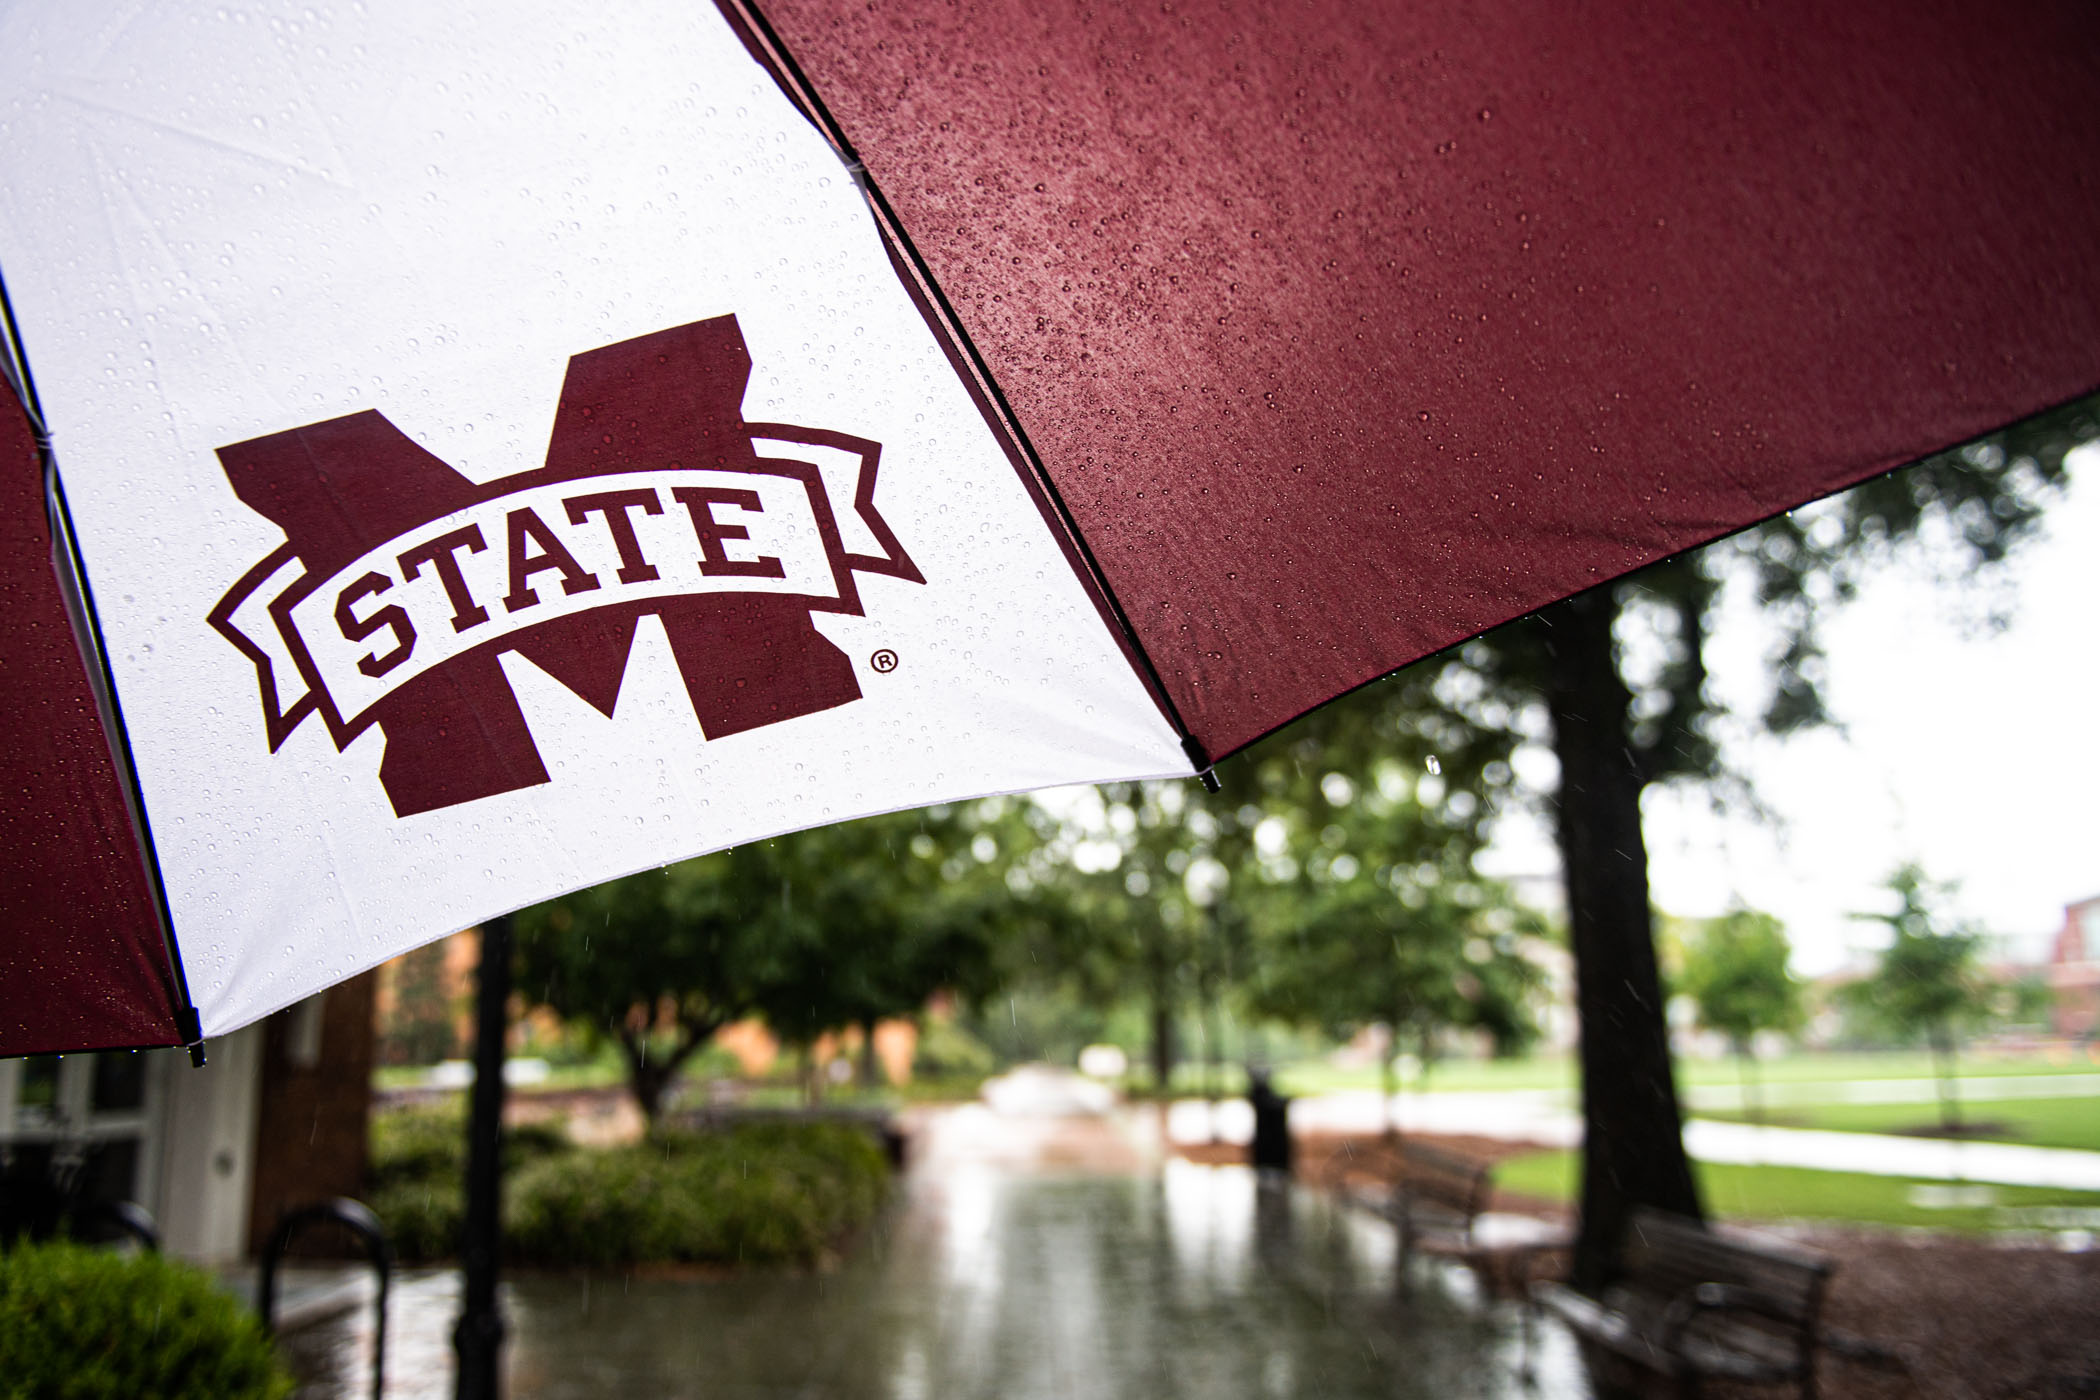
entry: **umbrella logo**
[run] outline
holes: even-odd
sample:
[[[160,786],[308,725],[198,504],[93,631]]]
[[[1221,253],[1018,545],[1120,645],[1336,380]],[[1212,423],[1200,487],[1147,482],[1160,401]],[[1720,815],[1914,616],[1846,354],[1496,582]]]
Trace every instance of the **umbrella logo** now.
[[[208,620],[256,666],[266,738],[273,754],[308,715],[319,714],[338,750],[374,724],[386,735],[380,781],[400,818],[546,782],[549,776],[497,658],[518,652],[610,717],[640,617],[661,618],[703,734],[710,740],[849,703],[862,695],[851,660],[814,628],[813,613],[863,614],[857,574],[925,581],[873,504],[880,444],[845,434],[741,419],[751,360],[734,316],[719,316],[588,351],[570,359],[544,467],[476,485],[371,410],[221,447],[217,454],[236,495],[288,536],[226,592]]]

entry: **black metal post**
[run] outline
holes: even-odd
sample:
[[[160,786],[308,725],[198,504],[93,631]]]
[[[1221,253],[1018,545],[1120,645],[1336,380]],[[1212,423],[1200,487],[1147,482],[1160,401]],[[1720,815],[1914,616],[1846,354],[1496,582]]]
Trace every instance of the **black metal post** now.
[[[463,1282],[462,1310],[453,1336],[457,1362],[456,1400],[500,1400],[500,1360],[504,1329],[496,1298],[501,1242],[500,1217],[500,1156],[508,1002],[511,988],[511,922],[506,914],[482,925],[477,994],[475,1069],[469,1123],[465,1214],[461,1250]]]

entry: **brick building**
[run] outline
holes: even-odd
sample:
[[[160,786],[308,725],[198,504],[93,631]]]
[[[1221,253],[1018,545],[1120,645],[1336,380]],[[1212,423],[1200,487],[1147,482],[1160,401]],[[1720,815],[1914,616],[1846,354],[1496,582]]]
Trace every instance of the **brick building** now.
[[[2046,973],[2054,1004],[2054,1029],[2061,1035],[2089,1038],[2100,1036],[2100,894],[2066,906],[2064,926],[2056,938]]]

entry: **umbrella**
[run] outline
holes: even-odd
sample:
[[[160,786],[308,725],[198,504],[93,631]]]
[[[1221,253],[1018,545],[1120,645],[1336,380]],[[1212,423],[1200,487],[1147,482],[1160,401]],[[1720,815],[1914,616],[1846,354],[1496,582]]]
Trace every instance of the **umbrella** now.
[[[796,827],[982,793],[1199,770],[1340,692],[1544,603],[2079,393],[2100,380],[2100,208],[2082,159],[2100,145],[2090,7],[1695,5],[1633,20],[1511,4],[1087,7],[632,3],[605,11],[549,0],[533,6],[165,7],[120,22],[64,9],[8,13],[0,243],[21,419],[9,422],[9,844],[0,1053],[185,1042],[230,1030],[429,938],[567,888]]]
[[[111,18],[74,7],[0,13],[0,258],[17,413],[6,424],[6,854],[0,857],[0,1053],[199,1042],[433,937],[582,883],[801,826],[987,792],[1198,771],[1337,694],[1514,616],[2095,387],[2100,369],[2100,200],[2086,167],[2100,140],[2091,6],[1690,4],[1651,14],[1503,3],[1077,6],[912,1],[414,5],[378,0],[344,10],[183,2]],[[479,1258],[461,1336],[486,1394],[495,1340],[492,1258]],[[493,1132],[478,1137],[478,1251],[492,1238]],[[493,1126],[497,1075],[483,1075],[476,1119]]]

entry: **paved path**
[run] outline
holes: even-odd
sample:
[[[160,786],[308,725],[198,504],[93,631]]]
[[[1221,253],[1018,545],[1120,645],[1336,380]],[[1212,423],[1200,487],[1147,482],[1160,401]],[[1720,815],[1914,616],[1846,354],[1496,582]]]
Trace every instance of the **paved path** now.
[[[1164,1153],[1157,1112],[1145,1107],[1096,1113],[1073,1101],[1028,1112],[1010,1102],[916,1112],[915,1154],[894,1212],[832,1272],[753,1272],[726,1278],[516,1272],[503,1287],[510,1326],[508,1394],[518,1400],[702,1400],[1295,1400],[1515,1400],[1584,1394],[1574,1345],[1558,1328],[1543,1328],[1528,1350],[1537,1385],[1522,1381],[1523,1323],[1515,1303],[1484,1301],[1461,1269],[1422,1268],[1405,1300],[1398,1296],[1392,1229],[1315,1191],[1260,1183],[1248,1168],[1199,1166]],[[400,1281],[389,1345],[389,1400],[444,1400],[452,1394],[447,1337],[458,1306],[453,1274],[419,1270]],[[359,1398],[367,1321],[349,1313],[300,1339],[310,1366],[330,1376],[300,1400]]]
[[[1694,1118],[1686,1127],[1686,1143],[1694,1158],[1715,1163],[1792,1166],[1912,1178],[2100,1191],[2100,1152],[2030,1147],[2022,1145],[1771,1127]],[[1544,1090],[1401,1095],[1392,1110],[1402,1130],[1471,1135],[1573,1148],[1581,1141],[1581,1121],[1561,1092]],[[1381,1131],[1388,1119],[1380,1096],[1371,1090],[1306,1096],[1292,1102],[1292,1124],[1300,1132],[1364,1133]],[[1188,1100],[1170,1106],[1167,1131],[1176,1141],[1199,1142],[1213,1137],[1211,1113],[1201,1101]],[[1242,1100],[1216,1105],[1216,1137],[1243,1143],[1251,1136],[1251,1112]],[[1963,1097],[1987,1098],[1995,1080],[1962,1081]],[[2045,1085],[2051,1076],[2013,1083]],[[2063,1076],[2083,1082],[2100,1076]]]
[[[1761,1086],[1764,1105],[1779,1108],[1837,1104],[1936,1103],[1936,1081],[1916,1078],[1830,1081],[1776,1081]],[[1988,1076],[1955,1080],[1962,1102],[2075,1097],[2100,1097],[2100,1074],[2080,1074]],[[1740,1111],[1745,1105],[1745,1095],[1740,1084],[1708,1084],[1688,1087],[1684,1092],[1685,1102],[1693,1110]]]

